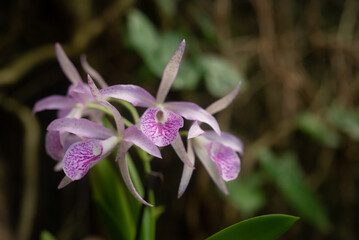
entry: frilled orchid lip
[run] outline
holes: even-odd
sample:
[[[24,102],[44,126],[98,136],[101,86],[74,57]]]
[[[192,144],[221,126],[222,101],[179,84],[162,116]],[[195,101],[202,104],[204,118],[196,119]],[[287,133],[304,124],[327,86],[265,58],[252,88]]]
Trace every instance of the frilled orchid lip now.
[[[85,141],[77,142],[70,146],[65,155],[63,161],[63,169],[67,177],[73,181],[78,180],[84,177],[91,167],[95,165],[98,161],[104,158],[112,151],[114,147],[118,144],[119,140],[116,136],[114,136],[102,141],[95,139],[90,139]]]
[[[233,180],[237,177],[240,170],[240,161],[238,156],[234,150],[229,147],[227,147],[220,143],[216,142],[211,142],[205,146],[207,150],[207,152],[209,156],[217,165],[219,172],[220,175],[224,181],[228,181]]]
[[[174,141],[177,136],[179,129],[183,127],[183,120],[181,116],[170,111],[164,109],[158,108],[150,108],[142,115],[140,124],[143,133],[155,144],[160,147],[169,145]]]

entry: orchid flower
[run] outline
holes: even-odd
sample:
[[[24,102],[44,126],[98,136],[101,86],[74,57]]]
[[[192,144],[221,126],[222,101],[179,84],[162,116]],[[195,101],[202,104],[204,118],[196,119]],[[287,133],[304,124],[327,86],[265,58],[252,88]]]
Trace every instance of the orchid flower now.
[[[98,103],[107,108],[114,118],[116,125],[117,133],[99,124],[86,119],[67,118],[57,119],[50,124],[47,129],[51,132],[63,132],[75,135],[82,139],[69,146],[62,160],[62,167],[66,175],[60,183],[58,188],[62,188],[73,181],[78,180],[84,177],[91,167],[95,165],[99,161],[105,158],[114,151],[114,149],[120,145],[127,146],[135,144],[143,150],[156,157],[161,158],[160,152],[156,145],[149,140],[136,126],[131,126],[125,130],[122,117],[118,110],[103,97],[90,76],[88,76],[88,83],[91,93]],[[130,191],[139,201],[147,205],[151,205],[142,199],[135,189],[130,178],[126,161],[120,161],[119,164],[124,180]],[[119,152],[124,152],[121,147]]]
[[[103,113],[94,109],[88,109],[87,104],[95,102],[88,85],[83,82],[78,71],[69,59],[59,43],[55,43],[55,48],[56,56],[61,68],[71,83],[66,96],[57,95],[53,95],[40,100],[35,105],[33,111],[37,112],[45,110],[59,110],[57,115],[61,118],[65,117],[70,118],[76,118],[78,119],[84,116],[88,116],[92,120],[99,123]],[[45,143],[46,151],[53,159],[59,161],[59,164],[55,167],[55,171],[61,169],[62,163],[61,163],[66,151],[70,145],[81,140],[80,138],[75,135],[57,131],[49,131],[47,134]],[[81,62],[85,71],[95,76],[98,83],[103,87],[107,87],[107,85],[100,75],[88,64],[85,57],[81,57]]]
[[[191,166],[187,156],[183,151],[184,149],[183,144],[178,132],[183,126],[183,118],[190,120],[198,121],[206,123],[214,129],[220,135],[220,129],[216,120],[213,116],[196,104],[189,102],[164,102],[165,99],[176,77],[185,48],[185,40],[183,40],[177,49],[164,70],[161,82],[157,94],[156,99],[143,88],[133,85],[117,85],[102,89],[100,92],[105,97],[110,97],[125,100],[137,107],[143,107],[147,108],[140,120],[139,126],[142,132],[155,144],[160,147],[166,146],[171,144],[183,162]]]
[[[240,168],[240,160],[237,153],[242,154],[243,152],[243,144],[239,139],[231,134],[223,132],[219,135],[212,131],[204,131],[200,128],[200,124],[197,120],[191,127],[188,134],[188,143],[187,148],[188,154],[188,158],[194,166],[195,158],[195,154],[203,164],[212,179],[218,187],[224,194],[228,194],[225,182],[237,178]],[[218,100],[206,108],[207,112],[214,114],[226,108],[234,99],[238,93],[241,84],[239,83],[234,90],[222,98]],[[181,197],[188,185],[194,169],[184,165],[184,167],[181,179],[178,193],[178,197]]]

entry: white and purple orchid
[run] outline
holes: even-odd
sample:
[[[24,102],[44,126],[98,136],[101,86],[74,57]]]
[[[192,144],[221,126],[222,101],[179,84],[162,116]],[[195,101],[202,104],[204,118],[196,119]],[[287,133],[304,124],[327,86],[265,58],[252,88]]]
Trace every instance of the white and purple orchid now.
[[[206,169],[212,179],[218,187],[224,194],[228,194],[225,182],[236,179],[240,170],[240,159],[236,153],[243,154],[243,144],[238,138],[231,134],[224,132],[219,135],[213,131],[206,131],[202,130],[198,121],[195,121],[192,125],[188,133],[188,144],[187,148],[189,159],[194,166],[195,159],[195,153]],[[238,94],[241,84],[239,83],[234,90],[222,98],[213,103],[205,109],[211,114],[214,114],[226,108],[234,99]],[[185,165],[183,171],[178,192],[178,197],[181,197],[185,191],[188,185],[193,172],[193,169]]]
[[[184,168],[182,176],[178,195],[181,196],[187,187],[193,171],[196,154],[209,173],[212,179],[223,192],[227,193],[225,182],[236,178],[240,169],[240,160],[237,153],[242,153],[243,147],[239,139],[228,133],[221,133],[218,123],[212,115],[224,109],[233,101],[239,90],[240,84],[229,94],[211,105],[205,110],[192,102],[165,102],[166,97],[176,77],[185,48],[185,41],[183,40],[177,49],[164,70],[161,82],[155,98],[143,88],[135,85],[122,85],[108,86],[101,76],[87,62],[85,57],[81,57],[81,62],[84,69],[88,74],[87,83],[82,82],[80,75],[59,44],[55,46],[57,58],[64,73],[71,82],[68,92],[66,96],[52,95],[35,103],[34,112],[45,110],[59,110],[58,114],[59,118],[50,123],[46,137],[46,150],[51,157],[59,162],[54,169],[65,171],[65,176],[58,186],[61,188],[72,182],[83,178],[96,163],[107,157],[118,148],[116,159],[119,165],[122,176],[126,185],[135,198],[142,203],[152,207],[137,192],[131,180],[126,157],[128,151],[134,144],[154,157],[161,158],[159,147],[171,145],[184,164]],[[116,107],[109,102],[110,98],[123,100],[129,102],[132,108],[137,107],[147,108],[139,120],[132,124],[125,121]],[[178,131],[184,126],[183,118],[194,121],[188,133],[187,151]],[[110,129],[103,126],[101,118],[107,113],[114,119],[115,127]],[[203,131],[200,126],[201,122],[207,124],[215,131]],[[101,88],[99,90],[92,78],[93,77]]]

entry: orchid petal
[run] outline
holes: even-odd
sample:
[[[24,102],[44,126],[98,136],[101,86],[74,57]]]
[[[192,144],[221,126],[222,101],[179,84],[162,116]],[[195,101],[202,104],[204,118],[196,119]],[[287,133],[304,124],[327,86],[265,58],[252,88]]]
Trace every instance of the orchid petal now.
[[[69,177],[65,176],[61,181],[58,186],[58,189],[62,189],[63,188],[72,182],[72,181]]]
[[[177,75],[178,71],[184,51],[185,47],[185,40],[183,40],[177,49],[169,62],[164,70],[161,82],[156,97],[157,103],[163,103]]]
[[[85,55],[81,55],[80,58],[81,64],[83,68],[88,74],[94,78],[101,87],[101,88],[105,88],[109,86],[107,84],[104,80],[100,74],[88,64],[87,60]]]
[[[195,121],[190,128],[188,132],[188,139],[196,137],[202,135],[204,132],[205,131],[201,129],[198,122],[199,121]]]
[[[69,59],[59,43],[56,43],[55,46],[55,50],[57,58],[62,69],[65,74],[70,81],[75,85],[77,85],[82,82],[81,78],[78,72],[73,64]]]
[[[239,83],[232,91],[225,96],[213,103],[209,106],[206,109],[207,112],[211,114],[214,114],[226,108],[234,100],[238,93],[241,85],[241,83]]]
[[[204,135],[203,136],[207,139],[211,141],[213,141],[221,143],[226,146],[229,147],[235,151],[241,153],[239,154],[243,154],[243,144],[241,140],[230,133],[222,132],[220,136],[214,132],[212,131],[206,131]]]
[[[174,141],[178,133],[179,128],[183,128],[183,121],[182,117],[170,111],[164,109],[156,108],[148,108],[141,118],[140,123],[142,132],[155,144],[160,147],[169,145],[173,141]]]
[[[186,151],[183,143],[181,138],[179,134],[177,133],[176,139],[171,143],[172,146],[178,156],[183,163],[187,166],[193,169],[194,169],[194,160],[193,162],[190,160],[188,155]]]
[[[54,95],[47,97],[42,99],[37,102],[36,103],[33,109],[33,112],[37,112],[45,110],[57,110],[70,109],[74,107],[75,107],[76,103],[74,100],[66,96]]]
[[[154,206],[150,204],[144,200],[142,198],[137,192],[132,182],[129,171],[127,163],[126,154],[127,152],[133,144],[128,142],[123,141],[117,154],[116,159],[119,163],[120,170],[124,181],[129,190],[134,197],[143,204],[148,205],[146,206]]]
[[[97,123],[92,122],[86,119],[64,118],[60,119],[57,119],[50,123],[50,124],[47,128],[48,131],[61,131],[68,132],[84,137],[90,138],[105,139],[107,138],[115,135],[114,132],[109,129],[104,127],[101,125]]]
[[[138,86],[134,85],[114,85],[100,90],[100,93],[105,97],[110,97],[124,100],[128,102],[129,102],[135,106],[142,107],[153,107],[156,101],[153,96],[144,89]]]
[[[187,102],[168,102],[164,104],[164,108],[165,108],[176,113],[189,120],[195,120],[206,123],[213,128],[213,130],[217,132],[218,134],[222,134],[221,133],[218,123],[214,117],[202,108],[199,106],[193,103]]]
[[[185,164],[184,163],[183,170],[183,171],[179,187],[178,194],[178,198],[180,198],[182,196],[186,189],[188,185],[191,178],[193,172],[193,168],[191,168]],[[188,157],[189,160],[194,166],[195,158],[192,146],[191,139],[188,139],[187,145]]]
[[[97,162],[101,159],[103,151],[103,147],[100,141],[95,139],[88,140],[76,143],[70,146],[65,155],[63,161],[63,169],[66,175],[73,181],[78,180],[84,177],[90,168]]]
[[[123,137],[123,141],[128,142],[130,142],[136,145],[148,153],[158,158],[162,158],[161,154],[157,146],[149,139],[135,126],[131,126],[125,130]]]
[[[116,127],[119,134],[119,135],[123,135],[124,129],[124,123],[121,115],[118,110],[105,99],[101,94],[99,90],[95,84],[89,74],[88,77],[88,83],[91,90],[91,92],[97,101],[98,101],[110,111],[111,111],[116,123]]]
[[[63,159],[65,153],[63,145],[61,143],[60,137],[60,133],[57,131],[48,131],[46,135],[45,141],[45,145],[46,151],[49,156],[55,160],[60,161]]]
[[[194,139],[194,148],[195,152],[199,159],[202,163],[212,179],[217,186],[224,194],[228,194],[228,191],[226,187],[225,183],[219,173],[219,172],[218,168],[216,164],[209,156],[206,149],[203,144],[202,137],[197,137],[199,138]]]
[[[233,180],[237,177],[240,170],[240,161],[238,155],[236,154],[234,150],[229,147],[227,147],[220,143],[216,142],[212,142],[207,145],[206,144],[207,152],[208,154],[213,161],[217,164],[219,172],[224,181],[228,181]]]

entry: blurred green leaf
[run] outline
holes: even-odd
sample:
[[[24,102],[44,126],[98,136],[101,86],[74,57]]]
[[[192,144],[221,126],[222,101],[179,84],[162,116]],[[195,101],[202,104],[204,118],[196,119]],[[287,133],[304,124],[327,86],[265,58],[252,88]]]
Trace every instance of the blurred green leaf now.
[[[157,50],[159,46],[159,40],[160,38],[155,27],[151,21],[141,12],[137,10],[132,10],[128,15],[128,32],[127,36],[131,45],[141,56],[143,58],[149,61],[154,54]]]
[[[134,239],[136,230],[136,224],[134,214],[139,211],[134,211],[133,206],[130,206],[129,201],[127,198],[127,194],[128,190],[124,188],[123,184],[114,170],[111,164],[106,160],[102,160],[95,165],[90,173],[91,175],[91,184],[93,192],[93,198],[104,221],[104,225],[107,229],[112,239]]]
[[[56,240],[56,238],[49,232],[45,230],[43,230],[40,234],[40,238],[38,239],[43,240]]]
[[[359,113],[357,110],[353,109],[348,109],[342,106],[335,104],[329,108],[327,113],[328,119],[329,121],[339,129],[350,136],[353,140],[359,141]]]
[[[272,214],[270,215],[265,215],[256,217],[240,222],[229,227],[211,236],[206,240],[231,240],[235,239],[242,240],[275,240],[286,232],[299,218],[294,216],[279,214]]]
[[[314,225],[322,231],[326,231],[330,224],[323,205],[319,200],[318,197],[306,181],[300,166],[296,158],[293,154],[286,154],[281,157],[277,156],[267,149],[263,149],[259,151],[259,160],[262,166],[268,175],[268,176],[276,185],[290,205],[294,208],[301,217]]]
[[[236,180],[228,182],[226,185],[230,194],[227,195],[226,198],[240,213],[247,217],[253,215],[260,209],[264,206],[265,202],[265,196],[261,188],[262,182],[262,177],[258,174],[252,174],[245,177],[241,176]]]
[[[204,12],[198,12],[200,13],[196,14],[196,21],[200,28],[204,36],[209,40],[213,42],[216,40],[216,31],[213,22],[211,22],[211,18]]]
[[[340,138],[338,134],[330,129],[326,124],[324,121],[323,121],[317,116],[311,113],[307,112],[303,113],[301,113],[297,118],[297,126],[301,131],[317,141],[329,147],[333,147],[334,148],[338,147],[340,142]]]
[[[217,56],[211,55],[203,55],[199,60],[200,65],[203,69],[206,86],[208,90],[213,96],[218,97],[222,97],[234,88],[239,82],[244,80],[238,71],[225,60]]]

